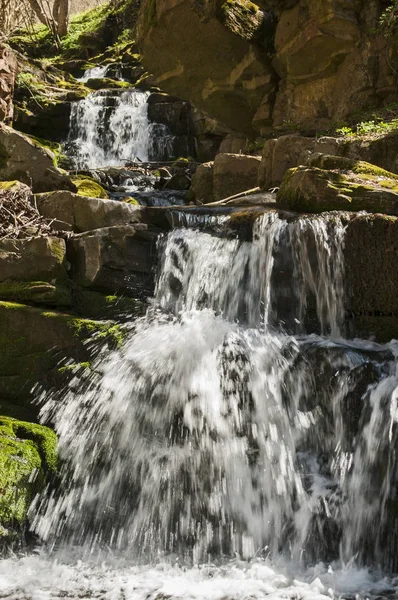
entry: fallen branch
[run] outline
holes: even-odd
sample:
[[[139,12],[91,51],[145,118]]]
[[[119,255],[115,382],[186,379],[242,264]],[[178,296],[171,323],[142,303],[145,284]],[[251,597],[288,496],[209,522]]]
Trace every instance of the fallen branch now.
[[[259,187],[257,187],[234,195],[215,202],[210,203],[206,203],[206,206],[222,206],[227,205],[235,200],[242,198],[259,193],[262,191]]]
[[[40,215],[36,207],[31,203],[29,194],[24,190],[0,190],[0,240],[23,238],[35,236],[44,236],[53,234],[52,223]]]

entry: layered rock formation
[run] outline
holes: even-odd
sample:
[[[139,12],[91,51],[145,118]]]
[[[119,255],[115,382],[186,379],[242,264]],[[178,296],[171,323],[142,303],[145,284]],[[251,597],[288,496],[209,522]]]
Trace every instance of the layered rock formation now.
[[[143,0],[138,28],[139,42],[145,64],[165,90],[186,98],[228,127],[253,137],[257,133],[266,134],[272,127],[283,131],[294,125],[307,132],[323,128],[357,110],[377,105],[393,96],[395,78],[393,45],[377,32],[378,20],[385,5],[379,0],[369,0],[365,3],[360,0],[302,0],[280,3],[268,1],[250,2],[243,0],[196,2],[189,0]]]

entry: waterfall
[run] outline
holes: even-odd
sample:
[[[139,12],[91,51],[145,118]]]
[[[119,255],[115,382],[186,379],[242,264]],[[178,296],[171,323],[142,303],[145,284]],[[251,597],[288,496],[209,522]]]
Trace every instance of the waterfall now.
[[[284,555],[296,565],[355,558],[361,563],[375,562],[394,567],[394,506],[397,483],[395,456],[398,382],[395,347],[336,338],[343,323],[343,278],[341,252],[344,241],[343,217],[303,217],[287,222],[271,211],[256,222],[253,244],[185,228],[172,231],[159,243],[161,257],[154,304],[144,318],[136,322],[123,348],[93,365],[97,376],[87,384],[75,382],[62,398],[48,397],[41,414],[53,422],[60,437],[60,453],[65,462],[62,486],[35,504],[34,530],[47,542],[83,547],[89,555],[107,547],[141,560],[157,561],[168,554],[195,563],[237,554],[247,558]],[[299,335],[286,331],[286,322],[279,317],[275,299],[286,292],[286,275],[290,283],[289,306]],[[321,336],[305,334],[305,315],[312,303]]]
[[[166,126],[149,122],[147,101],[150,93],[132,89],[127,91],[101,90],[91,94],[81,101],[72,103],[70,122],[70,130],[65,149],[66,153],[71,159],[75,168],[80,169],[91,169],[112,166],[122,166],[129,162],[145,162],[149,160],[163,160],[173,154],[173,148],[174,138]]]
[[[115,94],[106,90],[102,90],[89,95],[83,100],[72,104],[72,108],[70,120],[70,132],[68,140],[68,153],[72,156],[75,168],[96,168],[124,164],[129,161],[139,160],[148,161],[150,142],[150,128],[147,113],[147,103],[148,93],[134,90]]]
[[[85,71],[82,77],[78,78],[78,81],[85,83],[91,79],[99,78],[103,78],[106,77],[107,70],[109,66],[110,65],[102,65],[104,66],[99,66],[88,69]]]

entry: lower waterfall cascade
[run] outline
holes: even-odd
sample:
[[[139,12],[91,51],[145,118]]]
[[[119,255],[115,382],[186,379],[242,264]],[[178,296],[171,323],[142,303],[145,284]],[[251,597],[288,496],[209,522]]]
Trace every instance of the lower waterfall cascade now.
[[[383,344],[351,337],[346,311],[345,234],[350,216],[343,212],[299,216],[265,207],[254,222],[250,242],[227,229],[234,211],[199,213],[179,208],[186,202],[186,189],[155,191],[151,175],[136,175],[124,165],[168,158],[173,155],[173,136],[167,126],[148,119],[148,92],[129,87],[117,89],[101,89],[72,104],[69,137],[63,145],[75,171],[92,174],[96,169],[115,182],[110,198],[123,201],[127,196],[146,206],[174,206],[168,214],[174,227],[158,235],[156,285],[145,316],[130,321],[122,347],[99,354],[95,361],[78,372],[63,390],[38,392],[41,422],[54,427],[59,439],[60,472],[30,507],[30,545],[0,559],[0,599],[15,600],[97,599],[105,600],[322,600],[326,598],[354,600],[398,598],[398,342]],[[122,70],[106,65],[89,69],[79,81],[107,77],[109,67],[115,80],[123,81]]]
[[[386,345],[344,338],[344,276],[342,256],[345,216],[307,216],[288,222],[270,210],[255,222],[252,243],[193,228],[176,228],[160,240],[156,294],[146,316],[133,323],[123,348],[99,359],[89,380],[75,378],[61,398],[43,393],[42,420],[53,422],[60,439],[60,455],[64,463],[57,489],[49,490],[32,505],[33,529],[45,545],[40,554],[0,562],[0,597],[22,600],[66,597],[115,599],[168,598],[228,599],[271,598],[378,598],[395,596],[397,581],[382,574],[397,571],[396,467],[398,375],[396,341]]]

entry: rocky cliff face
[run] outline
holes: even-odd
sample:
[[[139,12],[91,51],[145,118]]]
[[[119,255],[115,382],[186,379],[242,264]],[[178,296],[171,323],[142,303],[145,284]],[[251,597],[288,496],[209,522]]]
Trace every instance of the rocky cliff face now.
[[[293,125],[306,133],[327,127],[355,111],[380,105],[394,94],[395,81],[393,44],[377,32],[378,20],[386,3],[380,0],[292,0],[284,2],[236,0],[144,0],[137,29],[144,63],[165,90],[187,99],[229,128],[252,137],[257,133],[266,134],[272,129],[284,131]]]

